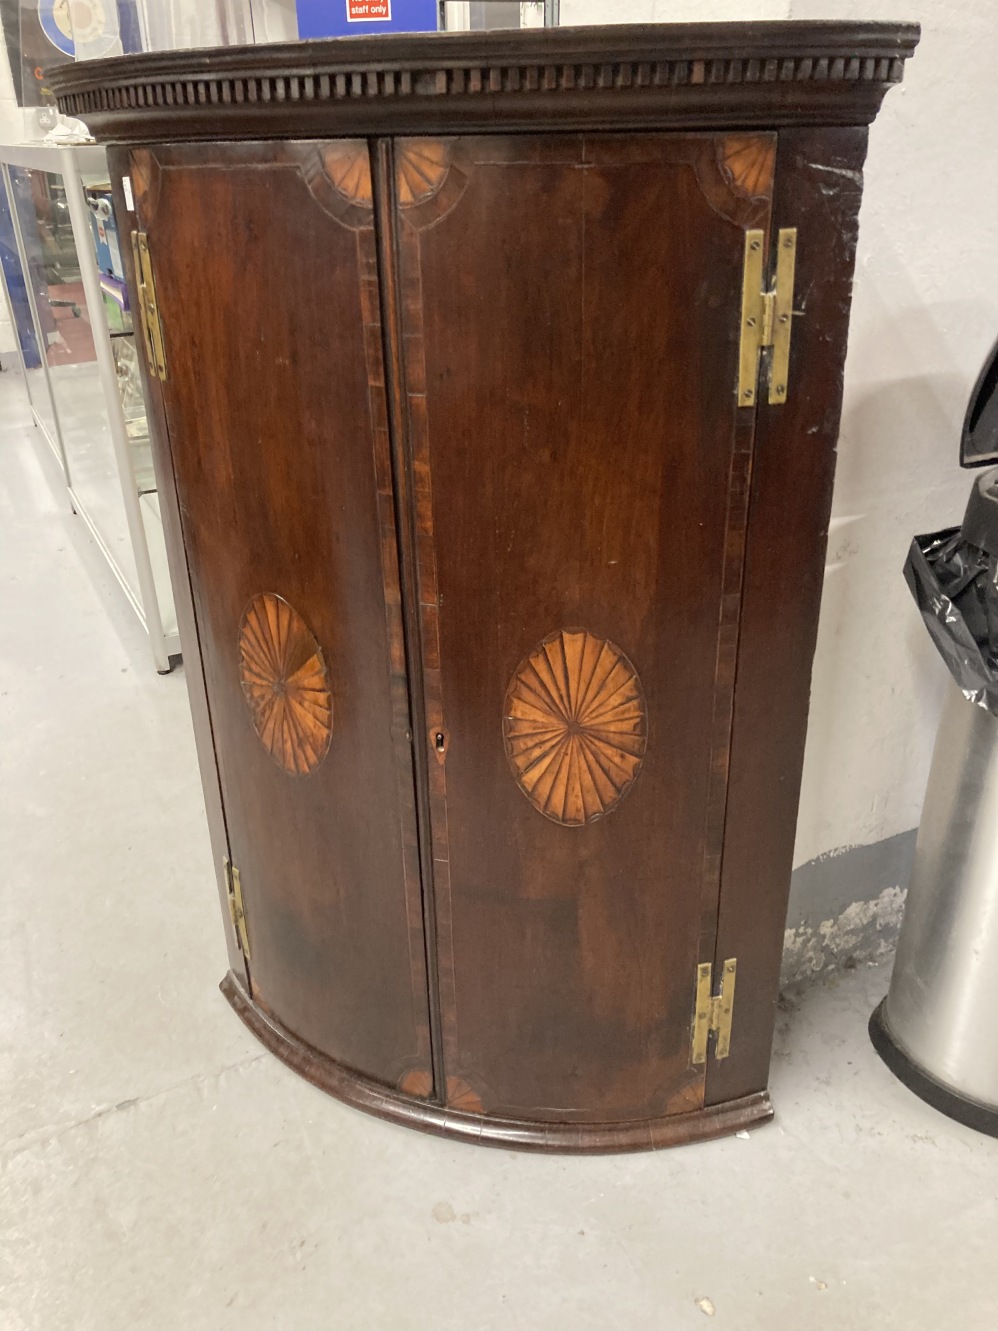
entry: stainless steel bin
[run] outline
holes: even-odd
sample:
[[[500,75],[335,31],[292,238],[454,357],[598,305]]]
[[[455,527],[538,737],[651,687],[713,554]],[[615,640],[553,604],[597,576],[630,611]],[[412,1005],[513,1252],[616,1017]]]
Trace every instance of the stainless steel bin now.
[[[983,706],[973,705],[954,684],[943,714],[934,751],[903,922],[889,992],[870,1020],[870,1035],[877,1051],[899,1079],[918,1095],[951,1118],[998,1137],[998,796],[998,718]]]
[[[998,467],[991,467],[975,480],[961,527],[913,540],[904,574],[928,629],[954,680],[938,731],[916,848],[916,855],[889,993],[870,1019],[870,1035],[877,1050],[899,1079],[942,1113],[998,1137],[998,819]],[[998,341],[986,359],[968,403],[960,441],[960,464],[971,468],[998,462]]]

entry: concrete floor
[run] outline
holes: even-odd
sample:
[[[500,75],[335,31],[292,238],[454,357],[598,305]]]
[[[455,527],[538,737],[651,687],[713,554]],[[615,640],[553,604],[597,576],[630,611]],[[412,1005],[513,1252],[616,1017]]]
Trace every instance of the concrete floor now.
[[[998,1234],[998,1145],[942,1118],[895,1082],[867,1044],[866,1018],[887,987],[887,971],[862,969],[807,990],[782,1016],[771,1082],[778,1120],[746,1137],[650,1155],[592,1158],[539,1157],[451,1144],[376,1121],[327,1099],[260,1050],[215,990],[226,964],[182,676],[157,677],[134,617],[95,549],[49,483],[50,453],[34,435],[17,381],[0,382],[0,958],[0,1328],[4,1331],[292,1331],[643,1330],[822,1331],[826,1328],[994,1331],[998,1317],[993,1245]]]

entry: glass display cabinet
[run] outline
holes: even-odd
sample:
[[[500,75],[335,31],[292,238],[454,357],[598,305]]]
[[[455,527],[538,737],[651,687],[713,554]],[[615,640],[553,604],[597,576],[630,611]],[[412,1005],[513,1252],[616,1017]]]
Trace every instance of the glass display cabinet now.
[[[135,342],[120,253],[109,201],[108,174],[104,149],[93,145],[59,146],[39,145],[0,148],[4,188],[5,283],[18,343],[23,376],[35,422],[57,458],[73,510],[82,518],[147,632],[157,671],[167,673],[180,649]]]

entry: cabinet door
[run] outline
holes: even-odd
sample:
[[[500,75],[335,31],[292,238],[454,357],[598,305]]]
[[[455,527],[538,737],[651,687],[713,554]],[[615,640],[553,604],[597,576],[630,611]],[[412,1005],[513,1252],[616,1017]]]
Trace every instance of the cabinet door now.
[[[131,152],[130,169],[138,223],[148,237],[165,342],[169,462],[176,482],[230,852],[238,868],[248,924],[249,980],[255,1001],[302,1041],[354,1069],[393,1085],[413,1069],[429,1069],[427,1001],[406,688],[383,377],[368,151],[365,142],[191,146]]]
[[[395,172],[408,440],[419,513],[416,527],[443,1046],[449,1103],[536,1120],[642,1119],[693,1109],[704,1103],[704,1067],[690,1062],[696,964],[713,960],[754,410],[735,403],[745,228],[768,226],[776,136],[634,135],[397,140]]]

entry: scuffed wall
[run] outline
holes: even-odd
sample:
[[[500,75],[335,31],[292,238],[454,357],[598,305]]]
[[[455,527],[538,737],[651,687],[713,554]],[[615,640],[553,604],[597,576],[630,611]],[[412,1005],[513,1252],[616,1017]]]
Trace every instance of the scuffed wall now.
[[[867,846],[850,847],[820,856],[796,870],[793,881],[793,898],[785,936],[781,978],[784,986],[802,982],[843,963],[880,961],[890,954],[898,935],[915,848],[915,834],[912,830]]]

